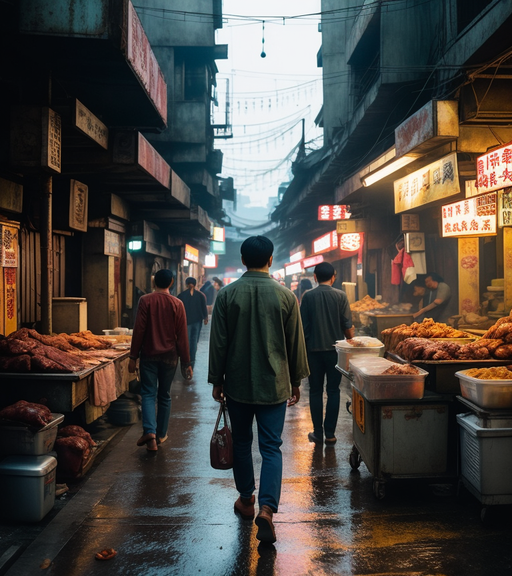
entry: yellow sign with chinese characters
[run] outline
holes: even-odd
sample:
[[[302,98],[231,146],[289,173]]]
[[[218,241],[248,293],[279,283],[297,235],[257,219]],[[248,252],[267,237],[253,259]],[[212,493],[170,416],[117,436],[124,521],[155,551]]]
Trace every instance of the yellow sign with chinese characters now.
[[[352,386],[352,409],[353,419],[356,424],[363,434],[365,433],[365,420],[364,399],[362,395]]]

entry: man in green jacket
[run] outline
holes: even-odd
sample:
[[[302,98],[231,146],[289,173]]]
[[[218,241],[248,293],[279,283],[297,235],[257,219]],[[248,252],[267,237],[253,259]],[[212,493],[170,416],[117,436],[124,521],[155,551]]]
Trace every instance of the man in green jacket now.
[[[233,470],[236,487],[240,495],[235,504],[235,511],[244,519],[254,519],[255,481],[252,454],[252,423],[256,417],[260,453],[262,458],[258,498],[259,512],[255,522],[258,527],[257,538],[263,542],[272,543],[276,540],[272,514],[277,512],[281,492],[282,470],[281,438],[287,406],[292,406],[300,399],[300,381],[309,375],[304,337],[298,303],[293,293],[270,277],[269,270],[272,263],[273,243],[264,236],[248,237],[241,246],[242,263],[248,270],[240,279],[219,291],[213,312],[211,326],[208,381],[213,384],[213,398],[218,402],[225,396],[231,422],[234,448],[234,463]]]

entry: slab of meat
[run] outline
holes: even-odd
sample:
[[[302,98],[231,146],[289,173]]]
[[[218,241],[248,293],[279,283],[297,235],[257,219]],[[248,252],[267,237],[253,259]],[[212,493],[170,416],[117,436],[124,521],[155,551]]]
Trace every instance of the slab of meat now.
[[[31,403],[21,400],[16,403],[5,408],[0,411],[0,417],[5,419],[23,423],[39,428],[42,428],[52,421],[53,417],[49,408],[41,404]]]
[[[58,437],[55,442],[54,448],[58,455],[57,462],[57,475],[61,478],[76,478],[81,474],[83,467],[90,455],[90,446],[87,440],[78,436],[71,436],[69,437]]]
[[[29,372],[31,371],[31,356],[27,354],[20,354],[22,355],[11,357],[0,357],[0,371],[16,373]]]
[[[58,430],[58,437],[66,437],[77,436],[82,438],[86,440],[89,444],[89,446],[96,446],[96,444],[89,433],[81,427],[76,425],[68,425]]]

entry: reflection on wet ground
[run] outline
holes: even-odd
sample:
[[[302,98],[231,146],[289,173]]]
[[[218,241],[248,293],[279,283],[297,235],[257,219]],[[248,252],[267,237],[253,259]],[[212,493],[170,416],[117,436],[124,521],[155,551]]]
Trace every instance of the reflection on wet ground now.
[[[230,471],[214,471],[209,464],[209,441],[216,418],[217,406],[211,398],[211,389],[207,384],[207,329],[202,332],[194,381],[190,384],[177,380],[172,387],[173,406],[168,440],[154,456],[135,444],[141,427],[133,426],[80,492],[58,516],[70,518],[66,529],[49,526],[41,536],[37,546],[10,571],[8,576],[25,576],[42,572],[38,568],[45,550],[56,550],[49,573],[54,576],[119,575],[155,576],[204,574],[210,576],[383,575],[510,576],[512,569],[510,507],[495,510],[485,525],[480,521],[480,503],[463,489],[457,496],[456,484],[443,491],[422,480],[389,481],[383,501],[373,497],[372,478],[363,463],[357,471],[352,470],[348,460],[352,442],[352,418],[343,407],[349,392],[343,387],[342,406],[337,431],[338,442],[333,448],[309,443],[306,436],[311,430],[306,383],[300,404],[289,409],[284,436],[284,477],[280,509],[275,518],[278,541],[273,547],[259,547],[253,522],[243,522],[232,512],[236,494]],[[113,561],[95,561],[95,553],[109,546],[119,551]],[[256,467],[261,462],[256,452]]]

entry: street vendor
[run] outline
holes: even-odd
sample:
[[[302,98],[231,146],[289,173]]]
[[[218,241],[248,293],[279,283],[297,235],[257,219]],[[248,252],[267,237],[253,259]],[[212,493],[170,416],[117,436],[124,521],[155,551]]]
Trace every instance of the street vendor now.
[[[413,316],[415,319],[421,316],[431,318],[438,322],[444,322],[447,318],[447,307],[451,297],[451,290],[440,275],[436,273],[429,273],[425,279],[425,286],[427,290],[423,298],[423,306]]]

